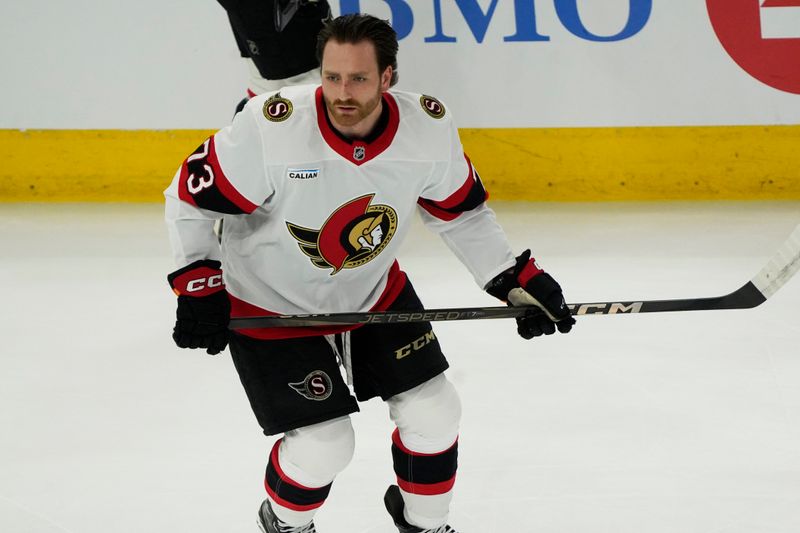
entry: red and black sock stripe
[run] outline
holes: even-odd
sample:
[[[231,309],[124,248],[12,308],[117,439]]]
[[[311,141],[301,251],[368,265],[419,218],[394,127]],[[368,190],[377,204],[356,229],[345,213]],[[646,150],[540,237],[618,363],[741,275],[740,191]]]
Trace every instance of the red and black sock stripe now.
[[[279,447],[282,442],[282,438],[273,447],[266,470],[265,485],[266,490],[272,500],[282,506],[297,511],[308,511],[316,509],[322,505],[329,494],[332,484],[317,488],[303,486],[287,476],[280,467],[278,460]]]
[[[392,435],[392,451],[394,467],[399,487],[406,492],[414,494],[429,495],[445,494],[453,488],[457,469],[458,441],[445,451],[431,454],[414,452],[405,447],[400,438],[397,428]]]

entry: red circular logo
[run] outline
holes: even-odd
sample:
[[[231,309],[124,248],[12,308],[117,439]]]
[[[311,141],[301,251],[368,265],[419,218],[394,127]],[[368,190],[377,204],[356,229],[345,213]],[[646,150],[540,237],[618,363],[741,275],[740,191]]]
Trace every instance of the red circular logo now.
[[[737,64],[749,74],[763,83],[777,89],[792,93],[800,94],[800,0],[706,0],[709,16],[715,32],[727,52]]]

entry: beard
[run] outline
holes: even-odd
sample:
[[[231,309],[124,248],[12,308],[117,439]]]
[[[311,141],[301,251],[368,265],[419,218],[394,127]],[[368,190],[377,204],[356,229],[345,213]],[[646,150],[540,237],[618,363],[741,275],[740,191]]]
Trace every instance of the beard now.
[[[336,125],[347,127],[354,126],[363,120],[373,112],[380,103],[382,98],[382,93],[378,92],[374,97],[364,102],[360,102],[352,99],[344,100],[335,100],[331,101],[325,98],[325,103],[330,117]],[[336,106],[345,106],[354,108],[348,112],[342,112]]]

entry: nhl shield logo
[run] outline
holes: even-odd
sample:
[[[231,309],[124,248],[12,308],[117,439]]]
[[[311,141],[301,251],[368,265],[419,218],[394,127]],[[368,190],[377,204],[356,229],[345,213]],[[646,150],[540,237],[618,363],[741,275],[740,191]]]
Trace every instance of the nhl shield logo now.
[[[306,399],[316,401],[322,401],[331,396],[333,386],[332,379],[323,371],[317,370],[308,374],[303,381],[287,384],[295,391]]]
[[[358,145],[354,147],[353,154],[353,159],[357,161],[361,161],[365,159],[366,155],[366,150],[365,146],[359,145]]]

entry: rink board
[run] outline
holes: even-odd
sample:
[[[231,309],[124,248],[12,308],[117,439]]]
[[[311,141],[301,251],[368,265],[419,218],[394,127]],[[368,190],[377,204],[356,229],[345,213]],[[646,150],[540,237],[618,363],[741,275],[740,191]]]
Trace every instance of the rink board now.
[[[707,126],[701,127],[555,128],[485,128],[460,130],[464,147],[476,165],[493,199],[544,201],[735,200],[800,199],[800,126]],[[0,169],[0,202],[52,201],[125,202],[159,202],[179,163],[213,131],[207,130],[0,130],[2,165]]]

